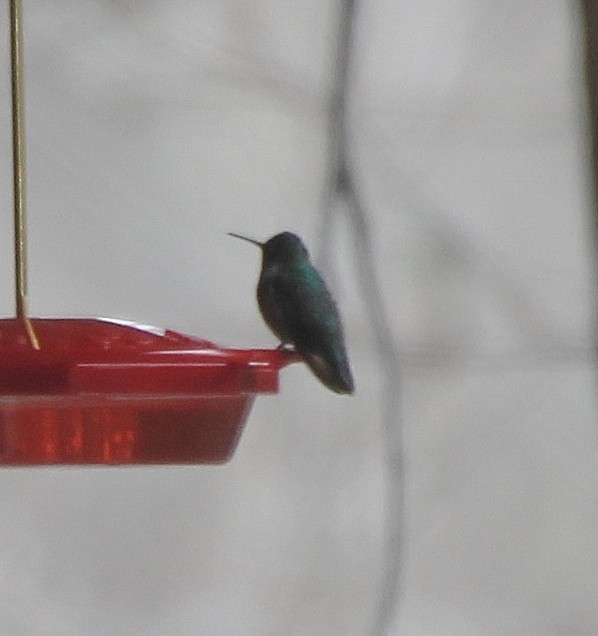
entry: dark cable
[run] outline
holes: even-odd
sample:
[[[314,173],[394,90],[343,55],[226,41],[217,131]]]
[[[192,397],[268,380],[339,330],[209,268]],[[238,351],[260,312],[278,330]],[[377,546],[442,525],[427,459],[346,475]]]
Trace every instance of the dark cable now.
[[[399,363],[398,350],[385,309],[372,257],[373,251],[370,228],[370,221],[359,185],[359,179],[351,152],[352,144],[351,128],[348,118],[348,103],[353,71],[352,56],[355,46],[356,0],[341,0],[335,64],[328,117],[329,133],[329,152],[328,177],[324,199],[321,239],[325,261],[329,260],[336,201],[342,203],[352,230],[360,290],[373,331],[383,380],[382,387],[383,412],[382,434],[385,480],[387,489],[385,505],[385,548],[383,554],[383,568],[377,607],[370,632],[371,636],[382,636],[388,633],[398,612],[403,566],[405,477],[399,393]]]

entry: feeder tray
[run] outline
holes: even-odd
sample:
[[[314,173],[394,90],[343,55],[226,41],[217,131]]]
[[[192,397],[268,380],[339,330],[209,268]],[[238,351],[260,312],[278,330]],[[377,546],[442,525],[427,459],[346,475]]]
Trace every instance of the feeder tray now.
[[[222,463],[233,455],[256,394],[277,393],[279,369],[297,359],[294,354],[279,350],[249,349],[222,349],[209,342],[171,331],[106,319],[31,319],[41,349],[33,349],[22,321],[18,319],[2,319],[0,323],[0,465]]]

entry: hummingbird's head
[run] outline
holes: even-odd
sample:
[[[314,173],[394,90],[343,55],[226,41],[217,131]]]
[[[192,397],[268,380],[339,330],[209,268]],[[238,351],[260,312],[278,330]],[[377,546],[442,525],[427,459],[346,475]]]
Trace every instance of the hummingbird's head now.
[[[309,255],[307,250],[300,238],[296,234],[289,232],[282,232],[269,239],[262,247],[264,258],[280,261],[289,261],[309,259]]]
[[[282,232],[272,237],[267,241],[263,243],[247,237],[233,233],[229,233],[229,235],[249,242],[261,248],[264,260],[283,261],[292,261],[296,260],[309,259],[309,255],[307,250],[300,238],[296,234],[289,232]]]

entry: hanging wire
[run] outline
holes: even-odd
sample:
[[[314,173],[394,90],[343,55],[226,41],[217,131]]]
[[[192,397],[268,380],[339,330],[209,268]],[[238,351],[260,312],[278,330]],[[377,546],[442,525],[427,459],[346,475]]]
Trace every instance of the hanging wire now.
[[[592,208],[592,226],[594,254],[594,261],[593,282],[595,286],[598,281],[598,8],[593,0],[582,0],[581,4],[585,45],[585,76],[587,91],[587,107],[589,120],[588,125],[590,137],[590,183],[593,195]],[[597,354],[598,350],[598,331],[595,326],[593,330],[594,344],[594,353],[593,357],[594,365],[598,364]],[[598,299],[594,298],[593,311],[594,324],[598,326]]]
[[[328,178],[324,197],[321,239],[325,262],[331,255],[326,251],[332,243],[331,239],[337,202],[341,203],[352,229],[360,290],[374,335],[383,380],[382,391],[382,447],[384,455],[384,475],[386,488],[385,507],[385,529],[384,570],[381,577],[377,608],[370,632],[371,636],[383,636],[389,632],[397,617],[400,603],[403,568],[405,478],[403,440],[403,432],[400,420],[399,375],[399,357],[390,322],[387,316],[372,257],[373,251],[369,218],[360,187],[352,152],[352,137],[348,114],[348,104],[353,72],[352,57],[355,47],[355,31],[358,0],[341,0],[334,73],[328,116],[329,142]]]
[[[11,58],[12,131],[13,157],[14,234],[16,314],[24,323],[31,344],[34,349],[40,349],[39,342],[28,315],[27,287],[26,238],[25,168],[25,141],[23,117],[22,58],[21,0],[10,0]]]

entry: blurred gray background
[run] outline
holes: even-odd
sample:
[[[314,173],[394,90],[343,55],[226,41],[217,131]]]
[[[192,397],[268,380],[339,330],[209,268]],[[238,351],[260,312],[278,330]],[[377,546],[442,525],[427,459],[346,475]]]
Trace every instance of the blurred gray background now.
[[[592,337],[592,246],[581,19],[577,3],[563,0],[364,0],[358,4],[348,118],[352,153],[370,241],[355,241],[355,228],[341,204],[333,215],[325,201],[328,160],[327,113],[341,4],[331,0],[24,0],[31,310],[33,315],[119,317],[176,329],[231,346],[276,346],[257,311],[254,290],[259,270],[259,253],[225,235],[230,230],[263,239],[285,228],[299,233],[325,268],[343,312],[357,387],[356,397],[343,399],[323,389],[301,364],[283,371],[279,396],[258,398],[234,459],[223,467],[7,470],[0,471],[0,633],[7,636],[334,636],[384,633],[409,636],[593,636],[598,633],[598,447]],[[6,264],[0,272],[2,314],[12,315],[12,245],[8,60],[8,18],[2,21],[1,75],[0,248]],[[399,381],[384,355],[357,253],[362,249],[385,302],[375,309],[388,327],[384,342],[399,353],[400,404],[388,394]],[[402,449],[403,468],[388,464]],[[388,586],[398,570],[400,586]]]

